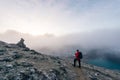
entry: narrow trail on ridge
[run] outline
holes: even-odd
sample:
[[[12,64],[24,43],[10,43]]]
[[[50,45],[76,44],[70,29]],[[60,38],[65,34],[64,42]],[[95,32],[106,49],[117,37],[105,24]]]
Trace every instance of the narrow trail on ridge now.
[[[89,80],[88,77],[85,76],[83,71],[81,67],[81,69],[77,67],[73,67],[73,69],[77,75],[76,78],[77,76],[76,80]]]
[[[74,80],[90,80],[86,74],[85,76],[83,69],[85,68],[83,67],[79,68],[77,65],[75,68],[69,60],[65,60],[67,65],[68,65],[71,70],[74,70],[72,71],[76,74]]]

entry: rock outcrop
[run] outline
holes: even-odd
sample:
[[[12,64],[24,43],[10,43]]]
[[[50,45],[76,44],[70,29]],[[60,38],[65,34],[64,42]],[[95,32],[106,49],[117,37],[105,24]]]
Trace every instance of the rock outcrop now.
[[[98,67],[97,67],[83,63],[82,69],[76,68],[74,68],[71,64],[69,60],[68,61],[60,58],[59,57],[55,57],[46,55],[44,55],[35,51],[36,50],[31,50],[25,46],[23,38],[16,44],[10,44],[0,41],[0,80],[120,80],[120,72],[118,71],[114,71],[105,69]]]
[[[22,37],[21,39],[16,45],[20,46],[18,47],[26,48],[26,45],[24,43],[24,39]]]

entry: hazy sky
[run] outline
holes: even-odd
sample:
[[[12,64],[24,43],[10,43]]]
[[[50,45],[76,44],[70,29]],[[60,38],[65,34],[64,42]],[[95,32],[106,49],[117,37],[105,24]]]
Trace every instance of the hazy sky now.
[[[83,32],[89,32],[93,30],[106,29],[120,29],[119,26],[120,28],[120,0],[0,0],[0,31],[1,33],[6,31],[9,30],[15,30],[23,33],[27,33],[35,35],[43,34],[47,33],[51,34],[60,35],[76,33]]]

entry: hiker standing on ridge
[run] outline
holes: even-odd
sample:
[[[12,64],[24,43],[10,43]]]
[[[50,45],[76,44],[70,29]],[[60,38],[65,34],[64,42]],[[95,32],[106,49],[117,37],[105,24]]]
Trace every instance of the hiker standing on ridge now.
[[[82,52],[81,52],[78,50],[76,50],[75,55],[74,63],[74,67],[76,66],[76,62],[77,60],[79,64],[79,68],[81,68],[81,62],[82,56]]]

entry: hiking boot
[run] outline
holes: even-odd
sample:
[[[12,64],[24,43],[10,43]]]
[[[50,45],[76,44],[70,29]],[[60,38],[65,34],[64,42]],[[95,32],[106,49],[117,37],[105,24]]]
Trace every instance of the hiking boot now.
[[[78,67],[81,69],[81,66]]]

